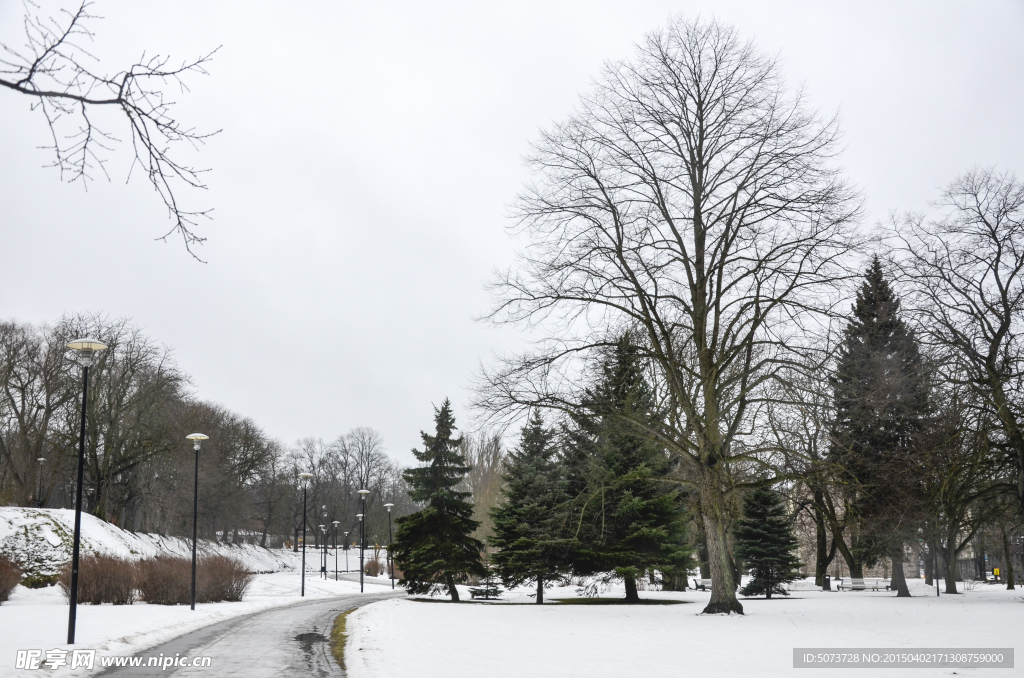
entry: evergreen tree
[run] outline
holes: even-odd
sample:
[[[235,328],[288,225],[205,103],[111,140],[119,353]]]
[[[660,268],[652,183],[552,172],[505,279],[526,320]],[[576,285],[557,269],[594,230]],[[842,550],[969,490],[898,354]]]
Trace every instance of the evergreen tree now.
[[[764,595],[770,600],[773,594],[788,595],[788,591],[783,585],[799,578],[798,568],[800,564],[796,555],[798,544],[790,518],[786,514],[782,498],[769,488],[758,487],[745,498],[743,516],[735,529],[736,555],[746,561],[752,575],[751,581],[739,591],[743,596]]]
[[[911,526],[910,518],[920,504],[917,489],[921,475],[915,471],[915,448],[925,427],[929,406],[927,377],[916,338],[900,317],[900,302],[886,280],[877,256],[865,276],[840,348],[836,373],[832,381],[835,412],[830,455],[840,471],[846,495],[846,519],[851,528],[849,544],[836,539],[854,577],[862,576],[862,568],[886,554],[893,558],[894,582],[902,595],[909,596],[902,572],[904,534],[893,526]]]
[[[601,380],[584,398],[582,411],[574,417],[574,427],[566,442],[567,479],[570,490],[578,492],[570,503],[569,528],[574,538],[572,554],[573,570],[578,574],[612,572],[625,582],[627,602],[639,601],[636,582],[647,571],[689,567],[691,551],[685,535],[686,520],[677,484],[663,482],[671,469],[671,462],[664,449],[652,440],[651,430],[657,430],[659,417],[654,408],[652,392],[643,375],[640,353],[627,334],[616,343],[602,367]]]
[[[460,600],[456,584],[465,582],[470,575],[486,576],[487,572],[481,559],[482,543],[470,535],[480,523],[472,519],[473,505],[465,500],[470,493],[455,490],[470,470],[459,450],[462,439],[452,437],[456,427],[450,403],[446,398],[441,408],[435,410],[435,435],[421,433],[424,451],[412,450],[416,457],[424,466],[406,470],[403,476],[412,488],[409,492],[411,499],[425,506],[421,511],[397,519],[398,529],[394,545],[395,561],[404,574],[403,584],[410,594],[425,593],[447,590],[453,602]]]
[[[559,538],[556,512],[566,501],[562,469],[555,461],[556,448],[553,442],[553,433],[545,427],[540,413],[536,411],[522,430],[519,446],[509,456],[503,479],[503,502],[492,511],[493,536],[488,542],[499,549],[492,558],[504,584],[510,587],[535,582],[537,588],[536,603],[543,603],[544,588],[551,585],[564,563],[564,545]]]

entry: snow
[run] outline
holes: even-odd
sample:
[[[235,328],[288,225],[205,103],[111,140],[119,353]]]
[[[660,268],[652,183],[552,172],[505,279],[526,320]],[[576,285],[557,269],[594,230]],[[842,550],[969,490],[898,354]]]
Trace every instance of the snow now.
[[[821,592],[809,582],[796,582],[790,597],[770,600],[741,598],[746,615],[700,615],[711,593],[641,592],[641,597],[684,601],[675,605],[607,606],[514,604],[532,602],[527,588],[505,593],[503,603],[451,604],[404,599],[388,600],[363,607],[348,616],[346,658],[348,678],[388,678],[414,675],[418,678],[495,678],[650,675],[701,675],[721,677],[791,677],[793,647],[978,647],[1017,647],[1017,667],[1022,660],[1019,628],[1024,610],[1024,590],[1006,591],[1003,585],[982,585],[963,594],[935,597],[935,590],[920,580],[911,580],[911,599],[898,599],[890,592]],[[907,669],[843,669],[844,678],[862,675],[878,678],[907,675]],[[577,597],[575,587],[546,590],[545,599]],[[931,670],[912,675],[974,675],[975,669]],[[601,597],[623,597],[620,587],[601,593]]]
[[[197,604],[194,612],[187,606],[166,606],[141,603],[125,606],[103,605],[79,605],[77,609],[76,640],[75,649],[97,649],[97,655],[123,655],[134,654],[199,628],[235,617],[299,602],[300,576],[297,572],[257,574],[243,602]],[[45,676],[57,678],[86,675],[88,671],[78,670],[72,672],[66,667],[53,671],[18,671],[14,669],[17,649],[68,649],[73,647],[65,644],[68,618],[68,603],[57,586],[33,589],[18,586],[9,601],[0,606],[0,676]],[[320,579],[318,573],[306,573],[306,600],[360,592],[358,581]],[[366,594],[390,591],[390,581],[384,578],[366,578]]]
[[[37,509],[13,507],[0,507],[0,554],[12,559],[29,574],[46,576],[56,574],[71,558],[74,524],[74,511],[69,509]],[[81,525],[81,548],[83,554],[104,553],[134,560],[162,555],[174,555],[191,558],[191,541],[187,539],[125,531],[90,514],[83,513]],[[199,553],[226,555],[241,561],[248,570],[255,572],[297,571],[300,566],[301,554],[282,549],[267,549],[249,544],[223,544],[199,539],[198,547]],[[317,557],[314,549],[312,557],[315,563]]]

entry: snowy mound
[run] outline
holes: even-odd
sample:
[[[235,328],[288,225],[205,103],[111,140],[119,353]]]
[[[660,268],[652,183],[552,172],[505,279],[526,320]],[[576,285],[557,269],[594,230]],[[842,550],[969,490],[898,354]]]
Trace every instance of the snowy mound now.
[[[71,560],[74,525],[74,511],[67,509],[40,509],[13,507],[0,507],[0,553],[18,564],[24,571],[29,580],[50,578],[59,573],[62,567]],[[191,556],[191,543],[188,539],[125,531],[90,514],[83,513],[81,527],[81,554],[107,554],[135,560],[164,555]],[[282,549],[267,549],[252,545],[236,545],[200,540],[198,549],[201,554],[225,555],[240,560],[251,572],[273,572],[298,569],[300,554]]]

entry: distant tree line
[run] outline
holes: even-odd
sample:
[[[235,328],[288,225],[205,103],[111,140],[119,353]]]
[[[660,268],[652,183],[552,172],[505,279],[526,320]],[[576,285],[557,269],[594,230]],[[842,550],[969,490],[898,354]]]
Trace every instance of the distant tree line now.
[[[194,397],[190,378],[176,363],[170,350],[154,341],[127,320],[111,320],[99,315],[73,315],[47,326],[0,321],[0,502],[7,505],[70,508],[74,505],[82,390],[81,369],[65,347],[69,340],[92,335],[110,347],[99,354],[90,372],[85,455],[84,510],[125,529],[173,535],[191,534],[194,456],[185,435],[198,431],[209,436],[200,453],[199,496],[199,532],[202,537],[233,542],[248,541],[267,546],[298,545],[302,523],[302,492],[298,473],[312,472],[307,491],[307,541],[322,544],[321,523],[330,528],[329,542],[333,544],[335,520],[339,521],[339,541],[347,531],[357,535],[358,489],[370,489],[367,499],[367,542],[387,543],[387,514],[382,503],[393,503],[396,517],[413,510],[399,466],[387,456],[381,436],[369,428],[356,428],[329,443],[306,438],[289,447],[270,437],[254,420]]]

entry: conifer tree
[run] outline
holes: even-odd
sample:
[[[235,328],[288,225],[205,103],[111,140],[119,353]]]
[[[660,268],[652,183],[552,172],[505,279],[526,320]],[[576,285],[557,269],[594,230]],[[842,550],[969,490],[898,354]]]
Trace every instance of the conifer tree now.
[[[862,577],[862,568],[885,555],[892,557],[893,581],[901,596],[909,596],[902,571],[904,534],[894,526],[912,527],[912,514],[919,509],[918,485],[920,474],[915,471],[916,448],[925,426],[929,405],[928,381],[916,338],[900,317],[900,303],[885,278],[880,262],[876,256],[859,290],[840,350],[836,373],[832,381],[835,412],[830,456],[839,469],[846,492],[846,519],[853,533],[848,544],[842,537],[835,540],[855,577]]]
[[[446,398],[440,409],[435,409],[435,435],[422,433],[424,451],[413,450],[414,455],[424,466],[406,470],[403,476],[412,488],[408,493],[414,501],[424,505],[423,510],[397,519],[398,529],[394,545],[395,561],[404,574],[403,584],[410,594],[427,593],[447,590],[453,602],[460,601],[456,583],[465,583],[470,575],[486,576],[487,572],[481,559],[482,543],[470,535],[480,523],[472,519],[473,505],[466,500],[470,493],[455,489],[470,470],[459,450],[462,439],[452,437],[456,429],[450,403]]]
[[[580,492],[572,498],[570,528],[575,526],[572,556],[574,573],[583,574],[611,571],[625,583],[627,601],[638,602],[637,579],[651,570],[686,568],[690,563],[691,551],[686,539],[686,520],[677,484],[664,482],[672,466],[664,449],[653,441],[650,431],[659,426],[651,390],[644,377],[640,352],[627,333],[616,343],[603,365],[600,382],[586,394],[581,412],[574,417],[574,431],[567,437],[566,454],[569,489]],[[647,431],[636,423],[647,421]]]
[[[799,578],[798,568],[800,564],[796,554],[798,543],[781,497],[769,488],[758,487],[745,498],[743,516],[735,529],[736,551],[737,556],[744,559],[752,575],[751,581],[739,591],[743,596],[765,595],[769,600],[774,594],[789,595],[784,584]]]
[[[510,587],[535,582],[537,588],[536,603],[543,604],[544,588],[551,585],[565,564],[565,549],[558,532],[557,511],[566,501],[564,475],[555,458],[554,434],[546,428],[539,412],[535,412],[522,430],[520,444],[509,456],[504,474],[503,501],[491,512],[494,536],[488,542],[499,549],[492,558],[504,584]]]

